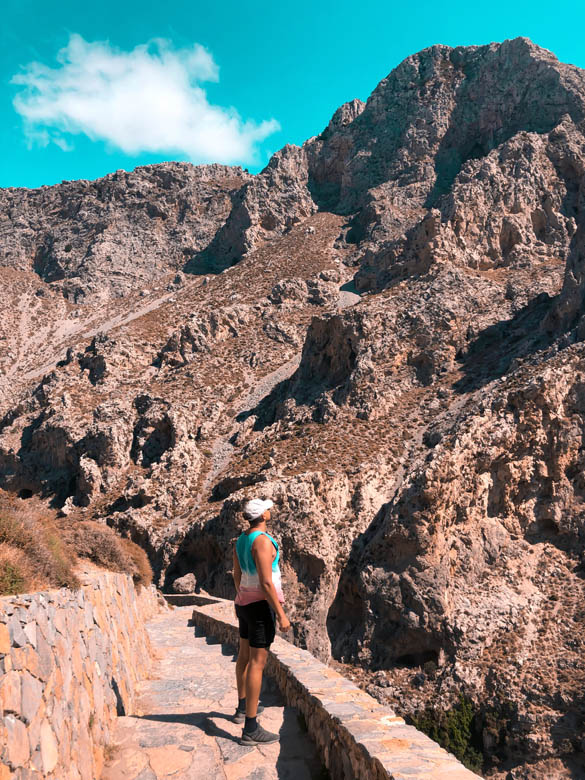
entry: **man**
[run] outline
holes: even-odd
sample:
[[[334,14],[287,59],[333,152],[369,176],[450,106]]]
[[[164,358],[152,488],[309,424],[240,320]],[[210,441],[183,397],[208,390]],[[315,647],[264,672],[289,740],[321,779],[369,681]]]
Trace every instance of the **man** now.
[[[279,735],[265,730],[257,721],[259,695],[269,648],[275,637],[275,615],[281,630],[286,631],[290,629],[290,623],[283,610],[284,597],[282,591],[279,563],[279,548],[277,542],[267,533],[266,528],[274,502],[257,498],[246,502],[242,511],[251,526],[239,536],[234,549],[234,579],[237,593],[235,601],[235,608],[239,623],[240,646],[236,667],[236,675],[239,700],[234,719],[238,723],[244,722],[241,744],[260,745],[278,741]]]

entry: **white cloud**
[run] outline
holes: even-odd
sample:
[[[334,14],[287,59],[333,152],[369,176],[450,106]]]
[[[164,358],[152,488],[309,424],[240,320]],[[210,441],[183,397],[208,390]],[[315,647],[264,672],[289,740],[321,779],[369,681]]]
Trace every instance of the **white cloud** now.
[[[243,121],[236,110],[210,104],[201,82],[219,81],[219,70],[210,52],[198,44],[188,49],[173,49],[169,41],[158,39],[127,52],[115,49],[106,42],[88,42],[78,35],[72,35],[67,46],[58,52],[59,67],[52,68],[37,62],[29,63],[11,82],[25,88],[14,98],[14,106],[25,120],[25,131],[30,141],[43,144],[53,142],[65,150],[71,149],[69,136],[82,133],[94,140],[103,140],[131,155],[147,152],[181,155],[195,162],[247,163],[255,160],[258,143],[281,127],[275,119],[259,122]]]

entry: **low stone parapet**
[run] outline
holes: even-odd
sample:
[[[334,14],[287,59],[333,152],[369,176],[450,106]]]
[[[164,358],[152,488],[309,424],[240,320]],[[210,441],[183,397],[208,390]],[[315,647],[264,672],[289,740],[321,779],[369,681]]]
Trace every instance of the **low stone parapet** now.
[[[96,780],[100,775],[114,720],[118,714],[129,714],[133,711],[136,682],[150,672],[151,650],[144,622],[161,608],[155,587],[135,589],[130,576],[99,571],[81,576],[85,584],[77,591],[64,589],[0,598],[0,779]]]
[[[310,734],[321,753],[324,763],[334,780],[471,780],[479,776],[463,767],[454,757],[417,729],[408,725],[389,708],[382,705],[350,681],[303,650],[277,636],[269,654],[267,673],[275,679],[287,703],[303,714]],[[240,641],[232,602],[218,599],[213,603],[194,607],[193,622],[209,635],[237,646]]]

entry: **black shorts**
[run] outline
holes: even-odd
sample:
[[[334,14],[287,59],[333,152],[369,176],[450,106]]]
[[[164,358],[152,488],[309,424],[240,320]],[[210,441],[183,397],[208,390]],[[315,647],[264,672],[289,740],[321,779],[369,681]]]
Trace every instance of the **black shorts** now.
[[[239,634],[242,639],[248,639],[250,647],[259,648],[269,648],[275,637],[275,614],[267,600],[262,600],[246,605],[235,605],[236,614],[239,621]]]

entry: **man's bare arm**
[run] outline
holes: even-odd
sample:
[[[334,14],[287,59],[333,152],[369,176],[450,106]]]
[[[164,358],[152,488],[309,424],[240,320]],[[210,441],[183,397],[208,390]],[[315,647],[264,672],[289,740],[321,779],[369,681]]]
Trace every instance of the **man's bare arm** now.
[[[242,574],[240,565],[236,550],[234,545],[233,554],[233,575],[236,591],[239,592],[241,579],[241,574]]]
[[[277,619],[281,630],[285,631],[290,628],[290,623],[285,614],[277,595],[276,590],[272,581],[272,568],[273,544],[266,536],[262,535],[255,540],[252,548],[252,552],[258,573],[260,585],[264,592],[267,600],[276,613]]]

